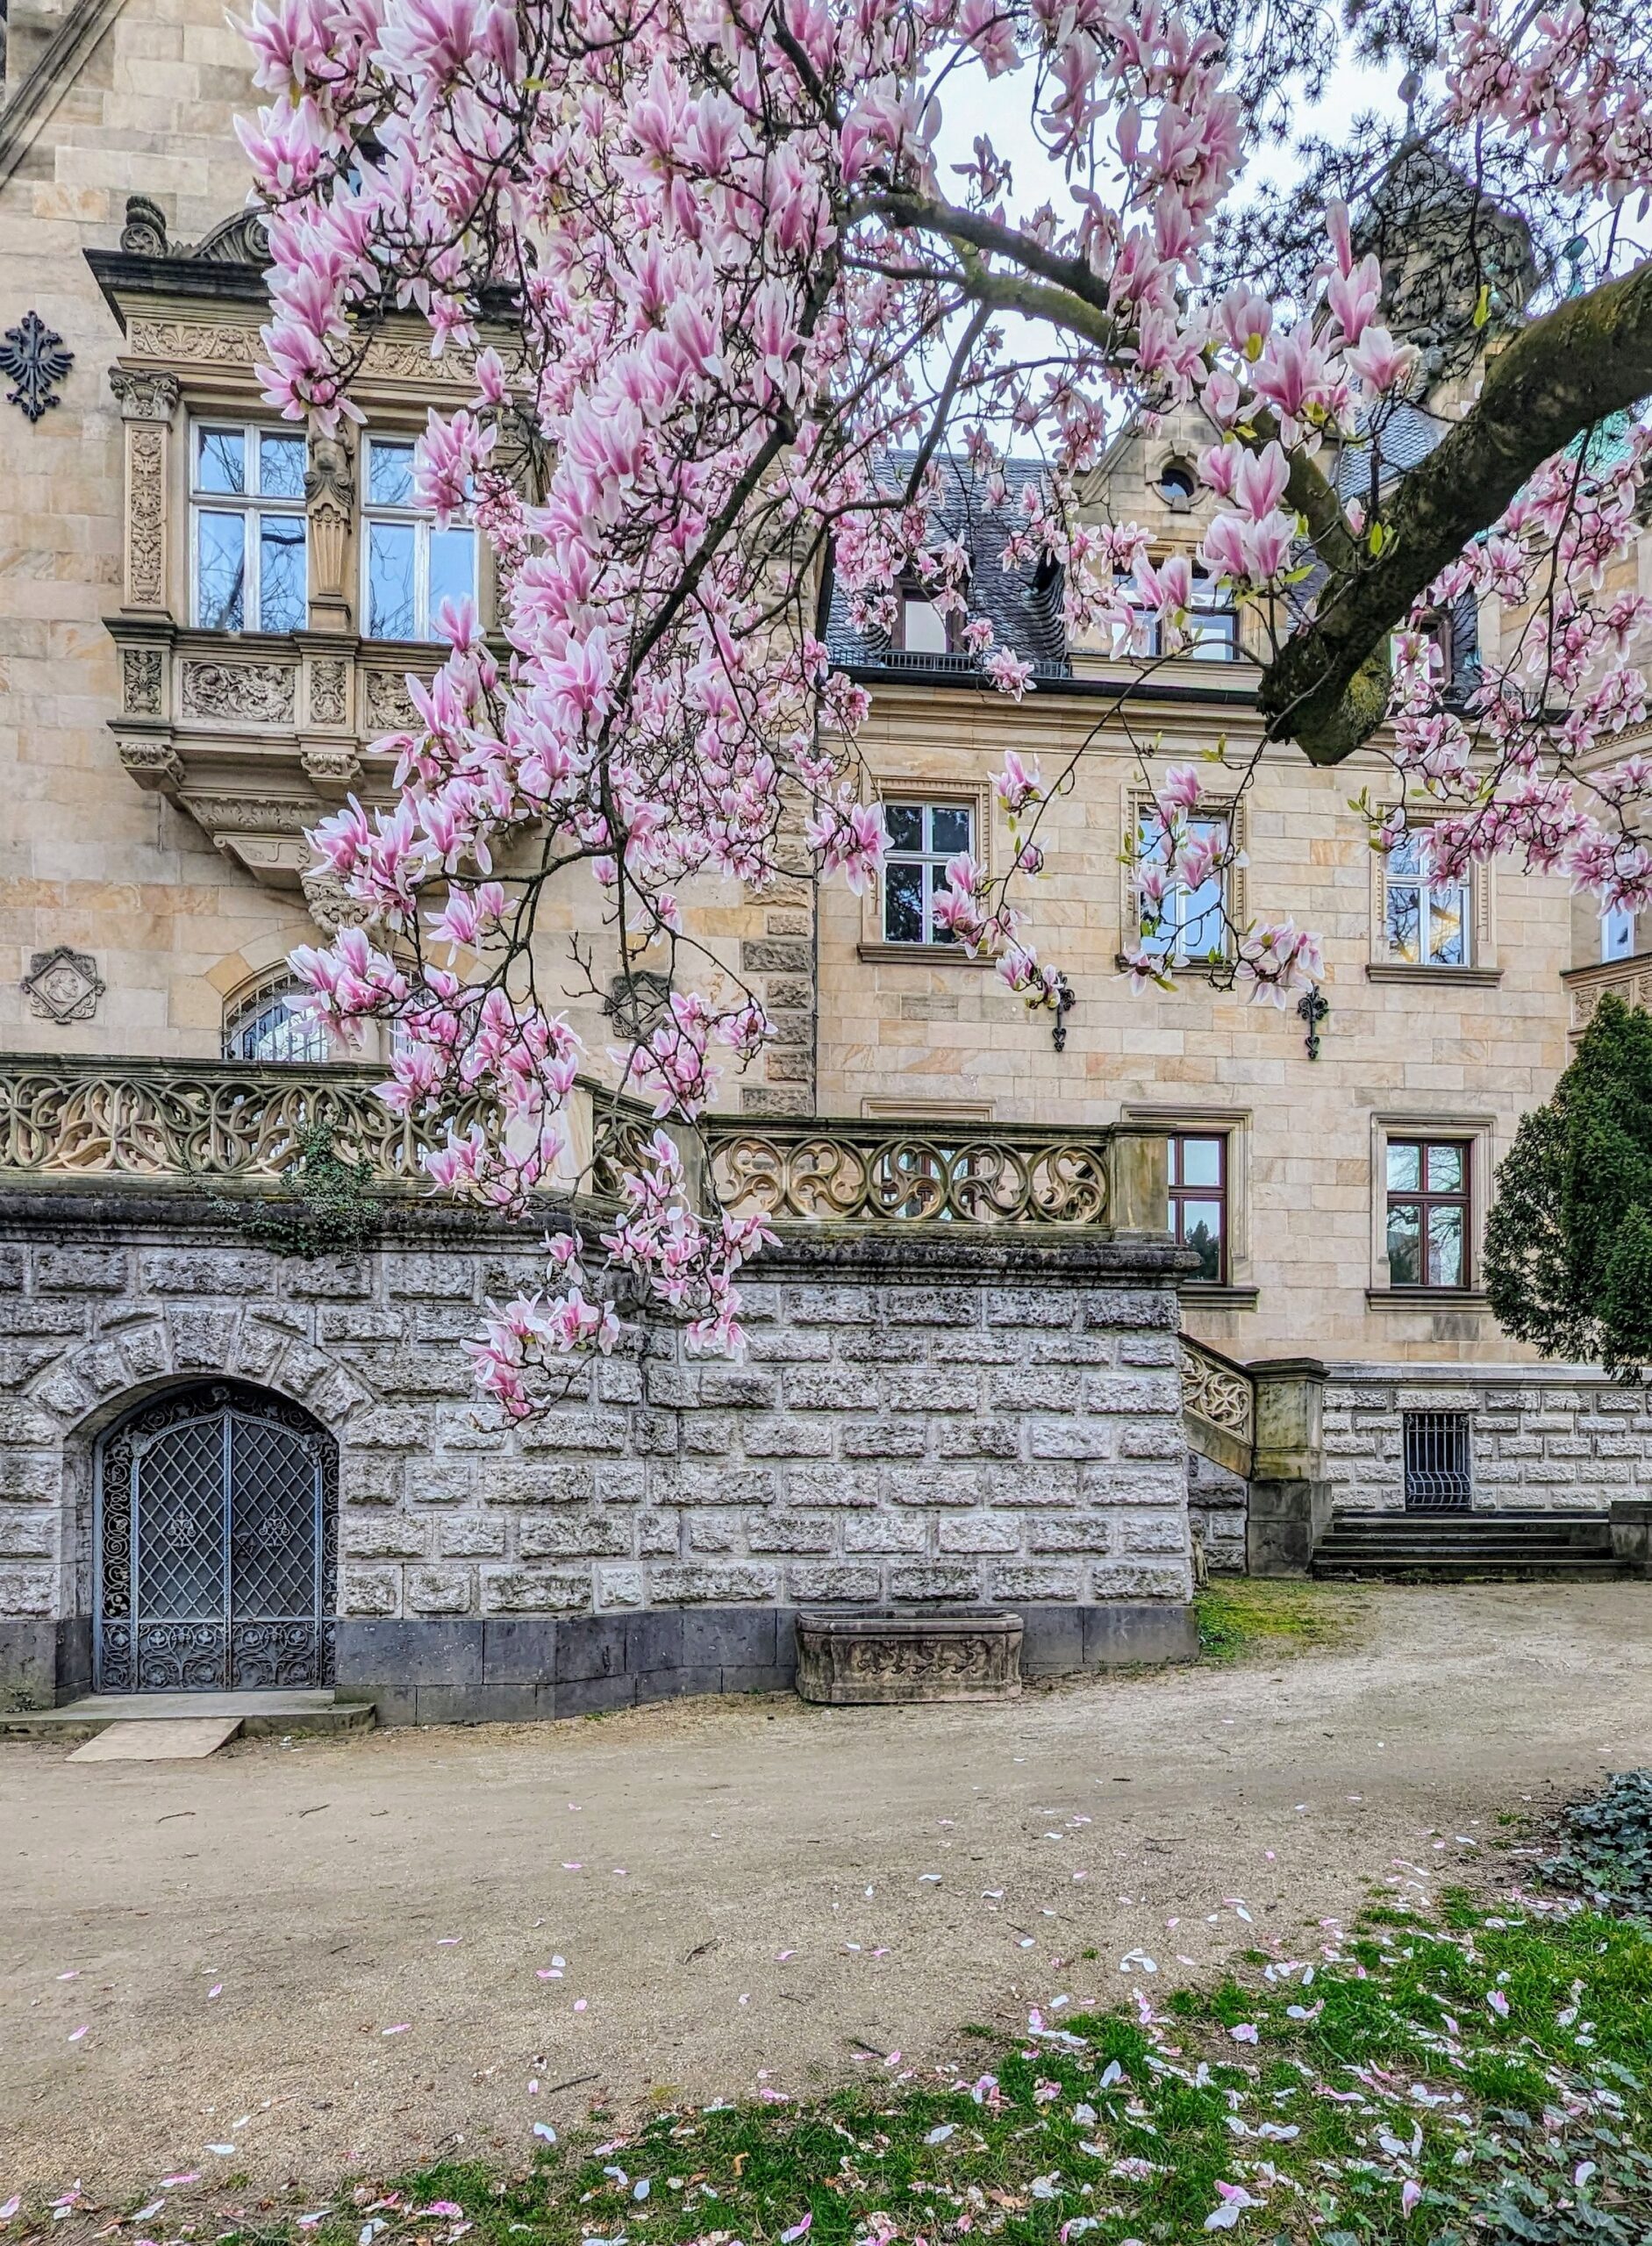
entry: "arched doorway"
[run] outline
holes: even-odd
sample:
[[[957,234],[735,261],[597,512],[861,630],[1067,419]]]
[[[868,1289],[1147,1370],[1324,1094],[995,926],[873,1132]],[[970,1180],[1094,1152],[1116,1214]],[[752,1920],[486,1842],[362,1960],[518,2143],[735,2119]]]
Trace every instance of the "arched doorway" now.
[[[241,1383],[219,1380],[168,1392],[128,1414],[107,1433],[97,1448],[94,1689],[104,1693],[315,1687],[333,1682],[337,1535],[337,1447],[308,1413],[285,1399]]]

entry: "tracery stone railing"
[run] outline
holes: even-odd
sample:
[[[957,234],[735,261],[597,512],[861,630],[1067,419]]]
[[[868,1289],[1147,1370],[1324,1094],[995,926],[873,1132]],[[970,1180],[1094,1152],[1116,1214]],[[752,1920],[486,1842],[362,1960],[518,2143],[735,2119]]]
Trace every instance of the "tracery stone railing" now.
[[[1185,1334],[1180,1338],[1184,1420],[1191,1445],[1219,1465],[1248,1477],[1255,1444],[1255,1383],[1248,1369]]]
[[[430,1128],[394,1117],[373,1094],[383,1069],[340,1063],[320,1070],[232,1063],[0,1055],[0,1177],[57,1184],[107,1177],[182,1186],[192,1180],[275,1182],[289,1169],[305,1127],[325,1122],[341,1158],[364,1162],[384,1189],[418,1188]],[[712,1118],[704,1134],[712,1180],[725,1205],[784,1225],[919,1223],[1105,1227],[1131,1223],[1144,1189],[1129,1162],[1138,1134],[998,1126],[949,1131],[936,1124]],[[582,1082],[570,1104],[568,1167],[551,1184],[566,1191],[582,1182],[603,1198],[617,1191],[616,1166],[652,1129],[642,1105]]]
[[[948,1129],[943,1123],[806,1119],[719,1120],[708,1131],[712,1175],[720,1200],[738,1214],[761,1214],[777,1223],[820,1222],[858,1224],[904,1221],[1036,1225],[1105,1224],[1111,1212],[1111,1131],[1088,1133],[1003,1126]]]

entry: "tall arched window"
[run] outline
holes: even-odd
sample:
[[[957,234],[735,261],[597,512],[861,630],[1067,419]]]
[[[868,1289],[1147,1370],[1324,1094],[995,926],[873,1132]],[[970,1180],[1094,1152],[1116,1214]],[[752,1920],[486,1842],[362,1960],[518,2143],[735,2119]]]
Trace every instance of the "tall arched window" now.
[[[325,1026],[291,1010],[309,994],[284,963],[236,996],[225,1008],[222,1048],[225,1059],[256,1062],[323,1063],[331,1058],[331,1042]]]

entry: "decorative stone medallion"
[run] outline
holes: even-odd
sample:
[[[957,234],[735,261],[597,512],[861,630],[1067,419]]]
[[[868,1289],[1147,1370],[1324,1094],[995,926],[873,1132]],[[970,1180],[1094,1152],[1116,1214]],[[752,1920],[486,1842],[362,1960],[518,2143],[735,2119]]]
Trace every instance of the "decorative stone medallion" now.
[[[106,988],[97,973],[95,957],[61,946],[54,950],[34,954],[21,985],[36,1016],[65,1025],[91,1019]]]
[[[31,309],[18,325],[7,330],[0,340],[0,372],[16,385],[7,393],[7,402],[17,405],[32,424],[61,403],[54,392],[74,365],[74,354],[63,347],[62,336],[47,327],[36,311]]]
[[[1023,1627],[1019,1615],[985,1608],[933,1612],[800,1613],[797,1620],[797,1692],[805,1699],[834,1705],[905,1704],[993,1699],[1019,1695]]]

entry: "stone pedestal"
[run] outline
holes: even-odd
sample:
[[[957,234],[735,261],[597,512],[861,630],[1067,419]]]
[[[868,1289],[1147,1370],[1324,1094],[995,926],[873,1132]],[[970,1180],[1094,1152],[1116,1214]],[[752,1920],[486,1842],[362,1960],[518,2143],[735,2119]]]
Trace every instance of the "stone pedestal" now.
[[[1611,1503],[1610,1516],[1613,1557],[1626,1573],[1652,1579],[1652,1501],[1616,1499]]]
[[[1255,1363],[1251,1369],[1255,1383],[1255,1440],[1247,1530],[1247,1572],[1258,1577],[1298,1577],[1306,1575],[1313,1550],[1331,1516],[1331,1490],[1324,1474],[1322,1431],[1325,1367],[1315,1361],[1292,1359]]]
[[[984,1610],[905,1613],[887,1610],[872,1613],[799,1613],[797,1623],[797,1691],[805,1699],[833,1705],[905,1704],[995,1699],[1019,1694],[1022,1619],[1017,1614]]]

